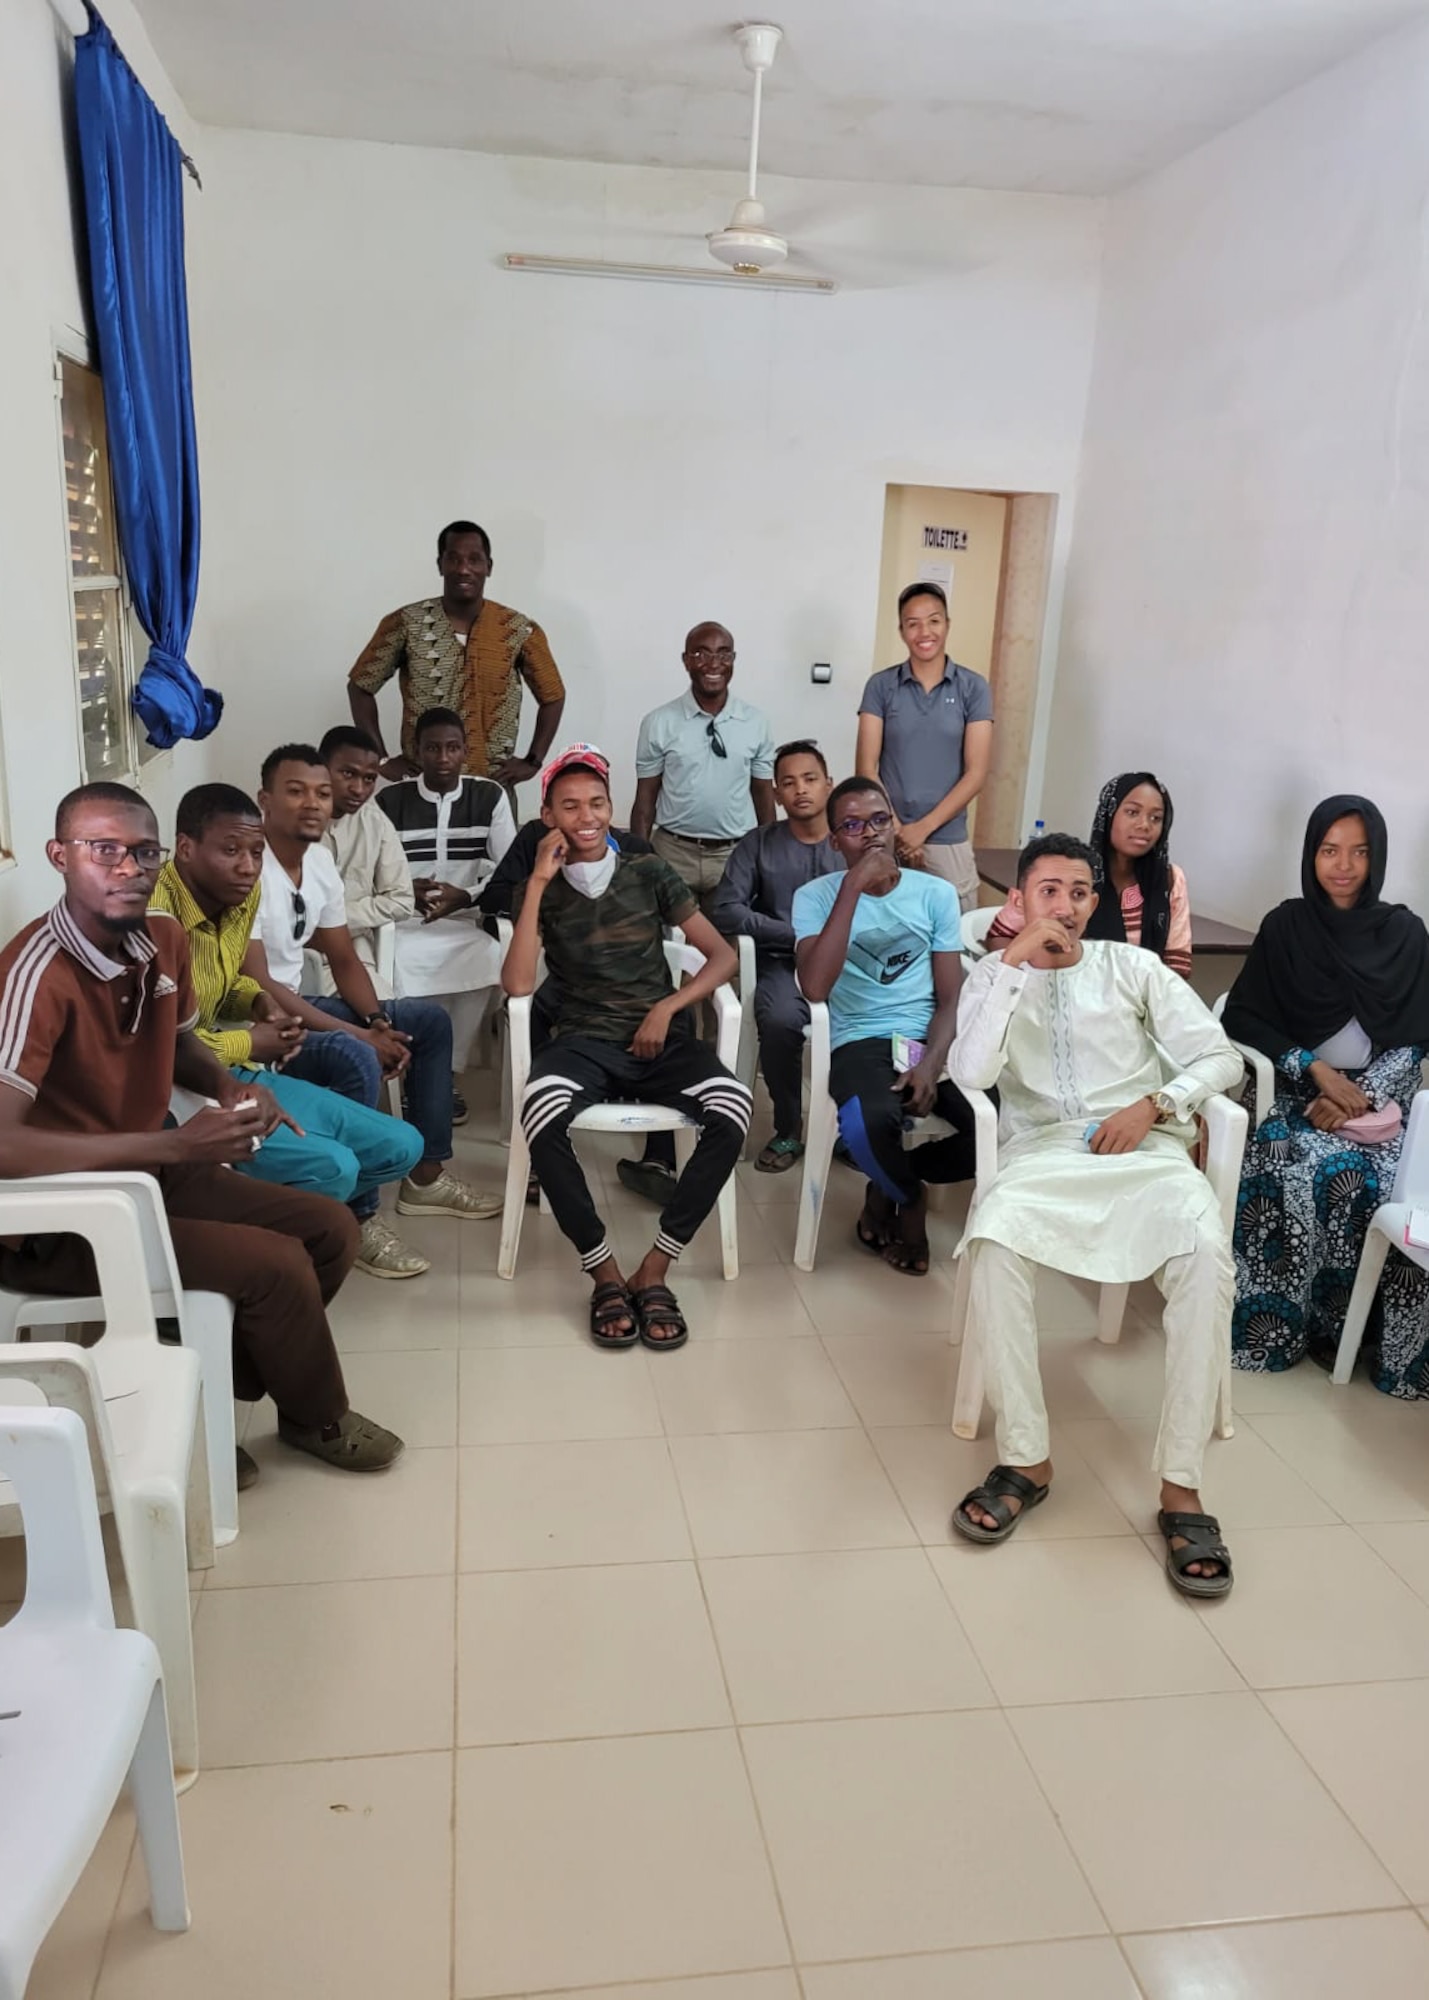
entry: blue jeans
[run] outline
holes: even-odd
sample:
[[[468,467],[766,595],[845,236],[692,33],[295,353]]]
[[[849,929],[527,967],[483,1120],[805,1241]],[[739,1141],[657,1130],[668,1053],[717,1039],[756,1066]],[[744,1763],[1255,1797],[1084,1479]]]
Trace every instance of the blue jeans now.
[[[399,998],[386,1003],[384,1012],[394,1028],[410,1037],[410,1063],[405,1075],[406,1117],[422,1137],[422,1162],[443,1165],[452,1155],[452,1030],[450,1016],[435,1001]],[[308,1034],[303,1047],[282,1073],[322,1085],[374,1108],[378,1105],[383,1082],[380,1060],[371,1045],[337,1032]],[[354,1023],[360,1017],[338,997],[316,998],[311,1004],[336,1019]]]
[[[346,1095],[287,1074],[235,1067],[236,1076],[264,1083],[303,1129],[303,1137],[282,1125],[266,1138],[255,1157],[238,1170],[259,1180],[326,1196],[348,1205],[360,1223],[377,1211],[381,1187],[408,1175],[422,1155],[421,1136],[409,1125]],[[351,1040],[333,1035],[323,1040]]]

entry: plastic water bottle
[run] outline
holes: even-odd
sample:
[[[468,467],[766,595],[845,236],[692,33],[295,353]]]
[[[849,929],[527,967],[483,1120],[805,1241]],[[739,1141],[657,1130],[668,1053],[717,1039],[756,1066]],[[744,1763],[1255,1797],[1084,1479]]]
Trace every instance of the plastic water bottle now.
[[[1034,821],[1032,832],[1029,837],[1030,841],[1040,839],[1046,832],[1046,824],[1043,819],[1039,818]]]

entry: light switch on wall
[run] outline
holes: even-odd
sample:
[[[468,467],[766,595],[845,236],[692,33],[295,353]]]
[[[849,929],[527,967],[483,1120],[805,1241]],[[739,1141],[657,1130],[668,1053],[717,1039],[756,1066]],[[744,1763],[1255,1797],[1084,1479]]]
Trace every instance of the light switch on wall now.
[[[811,665],[811,681],[815,684],[821,685],[831,683],[832,673],[832,666],[828,663],[816,662]]]

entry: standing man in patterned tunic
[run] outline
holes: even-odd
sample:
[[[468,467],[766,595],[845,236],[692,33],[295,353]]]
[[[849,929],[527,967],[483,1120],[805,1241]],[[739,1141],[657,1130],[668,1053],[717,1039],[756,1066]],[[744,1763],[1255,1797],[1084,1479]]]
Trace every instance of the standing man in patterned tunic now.
[[[418,775],[414,736],[416,720],[430,708],[448,708],[461,715],[467,731],[466,773],[491,777],[509,790],[537,774],[554,739],[564,706],[565,688],[541,626],[516,611],[485,598],[485,587],[493,566],[490,541],[485,529],[468,520],[448,524],[438,536],[437,566],[442,579],[442,597],[409,604],[385,617],[349,674],[349,697],[354,723],[383,745],[382,776],[395,780]],[[395,673],[404,703],[399,754],[387,757],[375,697]],[[529,750],[523,758],[515,752],[523,681],[535,697],[537,708]]]

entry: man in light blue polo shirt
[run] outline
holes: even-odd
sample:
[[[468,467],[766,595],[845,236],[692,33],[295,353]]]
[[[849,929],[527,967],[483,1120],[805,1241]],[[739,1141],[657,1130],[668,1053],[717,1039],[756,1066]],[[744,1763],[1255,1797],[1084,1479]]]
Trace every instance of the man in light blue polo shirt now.
[[[792,901],[797,975],[805,998],[829,1005],[832,1052],[828,1087],[838,1106],[840,1133],[854,1161],[869,1178],[865,1206],[856,1226],[859,1242],[905,1275],[924,1276],[929,1268],[925,1184],[971,1179],[975,1169],[974,1126],[970,1106],[945,1075],[962,983],[960,910],[952,886],[924,872],[898,868],[894,852],[895,822],[889,799],[877,782],[859,776],[836,785],[828,802],[829,840],[848,870],[799,886]],[[955,1128],[955,1135],[903,1150],[904,1120],[934,1112]]]
[[[754,825],[775,821],[774,746],[769,723],[762,713],[728,692],[735,661],[734,643],[726,627],[707,621],[690,630],[682,658],[691,685],[685,693],[648,713],[641,722],[636,755],[637,790],[630,825],[680,875],[707,914],[734,843]]]

